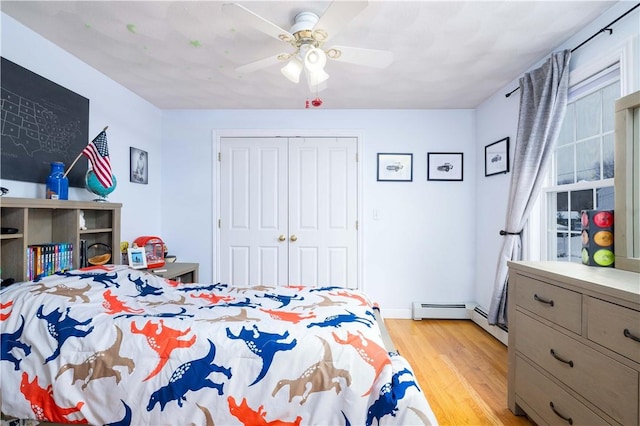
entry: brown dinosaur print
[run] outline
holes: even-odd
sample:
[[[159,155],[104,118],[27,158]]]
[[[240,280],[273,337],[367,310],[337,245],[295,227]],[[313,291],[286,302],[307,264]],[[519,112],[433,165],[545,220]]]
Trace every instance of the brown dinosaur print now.
[[[196,321],[201,321],[214,323],[219,322],[243,322],[256,321],[260,321],[260,318],[252,318],[247,316],[247,312],[246,308],[241,308],[240,313],[235,315],[225,315],[217,318],[207,319],[199,319]]]
[[[205,426],[215,426],[215,424],[212,416],[210,412],[207,408],[202,406],[197,403],[196,402],[197,407],[202,411],[205,417],[206,423],[205,421]]]
[[[267,414],[264,410],[264,406],[260,405],[257,411],[250,408],[245,397],[242,401],[239,406],[233,397],[229,396],[227,399],[229,407],[229,412],[241,422],[245,426],[299,426],[302,420],[301,416],[297,416],[293,422],[287,422],[279,420],[275,420],[267,422],[266,417]]]
[[[328,293],[333,296],[338,296],[350,298],[355,300],[358,301],[360,306],[369,306],[370,304],[363,296],[352,293],[345,291],[340,291],[333,293]]]
[[[235,291],[239,293],[245,293],[248,291],[270,291],[275,289],[276,288],[272,286],[259,285],[252,287],[234,287]]]
[[[179,305],[183,306],[190,305],[194,305],[191,303],[186,303],[186,297],[182,295],[181,295],[178,300],[152,302],[144,300],[141,302],[148,306],[153,307],[169,305]]]
[[[0,303],[0,309],[3,310],[8,308],[12,306],[13,305],[13,301],[11,300],[6,303]],[[12,311],[10,311],[6,313],[0,313],[0,321],[3,321],[10,317]]]
[[[121,379],[121,373],[113,367],[119,366],[128,368],[128,373],[132,374],[135,365],[132,359],[121,356],[119,353],[123,337],[123,333],[119,327],[115,326],[117,335],[115,341],[111,347],[105,350],[96,352],[90,356],[83,362],[79,364],[66,364],[61,367],[56,376],[56,380],[61,375],[68,370],[73,370],[73,375],[72,384],[79,380],[84,382],[80,389],[84,390],[90,381],[102,378],[115,377],[117,385]]]
[[[375,377],[372,383],[372,386],[363,396],[369,395],[375,382],[381,373],[385,366],[391,364],[391,360],[386,349],[371,340],[366,338],[359,330],[358,332],[359,336],[350,332],[347,332],[347,339],[341,339],[334,331],[332,334],[336,342],[340,344],[352,346],[363,360],[373,367],[375,371]]]
[[[146,311],[143,309],[134,309],[127,306],[120,300],[116,296],[112,294],[110,289],[103,292],[103,300],[102,305],[105,309],[107,314],[112,315],[123,313],[141,314]]]
[[[160,359],[154,370],[142,381],[147,381],[159,373],[168,361],[173,350],[179,348],[187,348],[193,345],[196,341],[196,337],[194,334],[190,340],[178,340],[178,338],[184,336],[190,332],[191,328],[182,331],[165,326],[163,320],[160,320],[159,323],[154,323],[150,320],[145,323],[142,329],[138,329],[134,321],[131,324],[131,332],[137,334],[141,334],[145,336],[149,345],[158,355]]]
[[[323,299],[322,302],[317,302],[307,305],[297,305],[291,308],[294,310],[296,309],[311,310],[317,308],[339,306],[349,304],[345,301],[335,301],[326,296],[322,295],[317,295]]]
[[[46,389],[39,386],[37,375],[31,383],[27,373],[23,372],[21,381],[20,390],[30,404],[32,410],[35,415],[37,420],[69,424],[89,424],[85,418],[72,420],[66,417],[71,414],[78,413],[84,404],[81,400],[74,407],[64,408],[57,405],[53,397],[53,390],[50,384]]]
[[[331,390],[335,389],[337,395],[342,390],[339,379],[343,378],[346,382],[347,387],[351,385],[351,376],[348,370],[340,369],[336,368],[333,364],[332,354],[328,342],[322,338],[318,336],[322,343],[324,351],[323,359],[310,366],[296,379],[284,379],[279,381],[273,391],[272,396],[276,395],[282,387],[289,385],[289,403],[297,396],[302,397],[300,405],[304,404],[311,393]],[[308,383],[312,386],[308,389],[307,387]]]
[[[289,322],[296,324],[305,319],[311,319],[316,317],[315,313],[311,312],[307,315],[299,314],[294,312],[271,310],[273,309],[264,309],[260,308],[260,312],[261,311],[268,314],[271,318],[282,321]]]
[[[74,288],[63,284],[57,285],[53,287],[48,287],[42,283],[38,283],[30,292],[33,293],[44,294],[42,293],[66,297],[69,298],[69,302],[76,302],[77,298],[79,298],[85,303],[90,302],[90,299],[84,294],[91,289],[91,285],[89,284],[82,288]]]

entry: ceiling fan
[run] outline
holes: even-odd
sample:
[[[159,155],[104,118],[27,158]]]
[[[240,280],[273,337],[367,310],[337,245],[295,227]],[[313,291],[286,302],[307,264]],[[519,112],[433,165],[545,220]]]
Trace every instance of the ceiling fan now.
[[[367,6],[367,1],[346,2],[342,1],[333,1],[321,16],[309,11],[304,11],[297,14],[290,29],[286,30],[237,3],[223,4],[223,11],[239,21],[243,22],[268,35],[291,45],[293,51],[280,53],[234,68],[239,73],[249,73],[279,63],[287,62],[281,69],[282,74],[293,83],[298,83],[303,72],[304,72],[310,91],[317,92],[324,89],[329,75],[324,69],[327,59],[377,68],[385,68],[393,62],[393,53],[389,51],[335,45],[325,48],[326,43]]]

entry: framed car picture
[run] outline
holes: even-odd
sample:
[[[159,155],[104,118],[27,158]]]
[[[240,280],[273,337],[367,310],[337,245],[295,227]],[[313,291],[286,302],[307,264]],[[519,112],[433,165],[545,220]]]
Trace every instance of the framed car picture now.
[[[507,137],[486,146],[485,147],[485,176],[489,176],[509,172],[509,137]]]
[[[444,153],[428,153],[427,165],[428,167],[428,173],[427,180],[432,181],[463,181],[463,153]]]
[[[412,181],[413,168],[412,165],[413,154],[409,153],[378,153],[377,166],[377,181],[389,181],[408,182]]]

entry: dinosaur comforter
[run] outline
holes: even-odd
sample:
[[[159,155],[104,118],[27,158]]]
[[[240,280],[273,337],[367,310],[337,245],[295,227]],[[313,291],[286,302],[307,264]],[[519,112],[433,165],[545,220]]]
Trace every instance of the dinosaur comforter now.
[[[94,425],[298,425],[433,424],[436,420],[405,358],[386,351],[371,303],[362,293],[338,288],[260,287],[238,288],[225,285],[181,284],[123,266],[107,266],[74,271],[11,286],[0,292],[2,337],[0,371],[3,415],[19,418]]]

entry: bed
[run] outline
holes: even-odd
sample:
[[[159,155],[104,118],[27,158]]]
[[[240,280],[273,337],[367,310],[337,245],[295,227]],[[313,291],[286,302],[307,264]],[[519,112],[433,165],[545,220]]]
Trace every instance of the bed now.
[[[107,265],[66,272],[4,288],[0,294],[0,313],[2,340],[0,369],[3,424],[28,424],[28,419],[58,423],[105,425],[379,425],[413,425],[436,424],[436,419],[407,361],[389,346],[378,310],[363,293],[342,288],[266,287],[239,288],[223,284],[182,284],[121,265]]]

